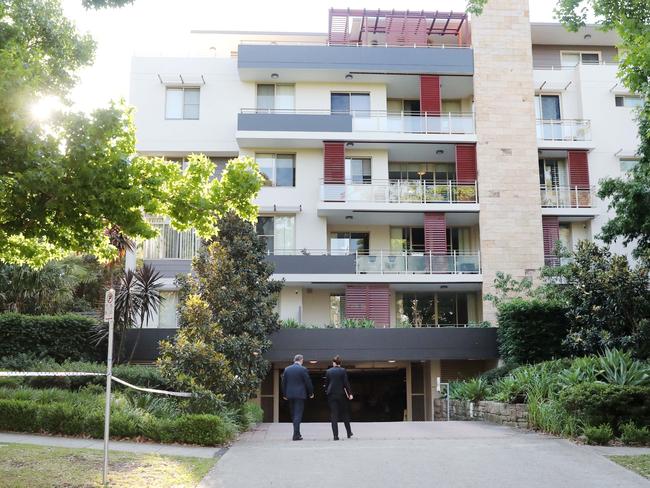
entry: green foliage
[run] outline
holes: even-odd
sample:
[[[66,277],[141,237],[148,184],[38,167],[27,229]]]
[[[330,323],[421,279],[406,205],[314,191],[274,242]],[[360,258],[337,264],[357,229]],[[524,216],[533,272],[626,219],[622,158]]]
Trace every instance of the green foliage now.
[[[577,437],[583,430],[583,422],[565,409],[556,400],[545,400],[540,398],[530,397],[528,405],[529,421],[530,426],[536,429],[556,435],[568,437]]]
[[[453,383],[450,388],[451,394],[451,398],[473,402],[481,401],[487,397],[489,390],[489,384],[483,378],[475,378],[466,381]]]
[[[640,353],[642,347],[640,343],[643,326],[650,318],[650,279],[649,270],[643,266],[631,268],[626,257],[613,254],[605,248],[582,240],[573,254],[573,261],[562,270],[563,285],[554,287],[554,297],[566,306],[566,315],[570,323],[569,333],[565,340],[567,352],[576,355],[595,354],[606,348],[620,348]]]
[[[355,328],[370,329],[375,328],[375,324],[373,320],[367,319],[345,319],[341,321],[340,328]]]
[[[175,434],[178,439],[182,439],[186,442],[202,445],[216,445],[232,438],[237,432],[237,426],[233,423],[219,416],[206,414],[197,414],[193,415],[184,415],[178,418],[175,423]]]
[[[280,322],[280,327],[283,329],[303,329],[308,328],[306,325],[301,323],[296,320],[292,319],[285,319]]]
[[[500,356],[507,363],[523,364],[529,362],[533,363],[563,356],[562,342],[568,332],[568,325],[565,316],[566,310],[561,304],[535,299],[528,301],[518,298],[501,302],[498,307],[498,339]]]
[[[97,323],[94,319],[72,314],[52,316],[44,315],[23,315],[15,313],[0,314],[0,357],[12,355],[18,353],[27,353],[37,357],[50,357],[57,361],[72,360],[88,360],[99,359],[105,352],[105,344],[95,348],[92,339],[92,332]]]
[[[647,426],[638,427],[634,422],[628,422],[620,426],[620,440],[626,445],[645,445],[650,444],[650,428]]]
[[[207,391],[224,396],[229,403],[239,405],[247,401],[258,388],[268,369],[268,362],[261,356],[270,346],[269,335],[280,327],[275,307],[282,283],[271,279],[273,266],[265,261],[266,244],[256,233],[253,226],[233,213],[228,213],[218,221],[220,232],[213,242],[204,248],[193,262],[194,274],[185,278],[181,288],[181,328],[174,340],[161,342],[161,355],[158,361],[162,374],[179,387],[193,391]]]
[[[506,364],[496,367],[481,374],[480,377],[489,383],[493,383],[498,380],[509,375],[512,370],[516,367],[516,365],[510,364]]]
[[[135,137],[131,111],[121,103],[87,114],[71,112],[67,107],[43,124],[36,123],[30,112],[33,103],[46,96],[58,97],[69,107],[68,95],[76,81],[76,72],[92,63],[95,45],[89,35],[81,36],[65,17],[57,0],[11,0],[0,3],[0,98],[4,101],[0,107],[0,260],[6,263],[38,267],[71,253],[92,254],[107,259],[116,253],[105,230],[117,228],[132,238],[150,238],[156,234],[145,218],[145,213],[170,216],[173,226],[181,230],[192,226],[205,238],[214,235],[216,218],[231,209],[249,220],[257,214],[252,200],[261,187],[263,181],[252,159],[235,160],[229,163],[221,179],[212,179],[216,166],[205,156],[191,155],[188,169],[182,170],[178,164],[159,158],[138,157],[135,153]],[[124,0],[102,0],[103,4],[121,4]]]
[[[614,435],[613,430],[610,425],[606,424],[602,424],[598,426],[589,426],[585,427],[583,432],[588,444],[597,445],[607,445],[613,439]]]
[[[38,417],[38,407],[34,404],[28,401],[9,399],[0,399],[0,430],[7,431],[35,432],[39,430]]]
[[[593,425],[600,425],[605,423],[616,428],[623,423],[632,421],[642,425],[650,425],[650,387],[613,385],[597,383],[584,383],[567,388],[560,392],[559,397],[560,404],[568,411],[588,424]]]
[[[609,384],[639,386],[644,385],[650,385],[650,365],[641,362],[633,359],[630,354],[617,350],[613,350],[607,349],[604,355],[600,357],[600,365],[604,382]]]
[[[494,303],[495,307],[498,307],[503,302],[517,298],[530,298],[534,292],[532,280],[528,277],[517,280],[510,275],[499,271],[496,274],[494,281],[495,294],[486,294],[485,299]]]

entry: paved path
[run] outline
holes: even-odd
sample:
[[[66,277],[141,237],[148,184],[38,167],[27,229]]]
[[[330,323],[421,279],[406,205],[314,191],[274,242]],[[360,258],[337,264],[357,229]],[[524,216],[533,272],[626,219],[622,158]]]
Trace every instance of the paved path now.
[[[288,440],[291,428],[289,424],[263,424],[245,435],[229,449],[199,486],[203,488],[294,487],[381,488],[468,488],[472,487],[491,488],[650,488],[650,482],[610,461],[599,451],[560,439],[505,427],[476,422],[414,422],[410,423],[353,423],[354,438],[337,442],[332,441],[328,424],[303,424],[302,432],[305,440],[298,442]]]
[[[111,441],[108,448],[112,451],[121,451],[139,453],[155,453],[163,455],[205,458],[212,458],[222,454],[223,449],[193,446],[187,446],[172,444],[139,443],[124,441]],[[71,448],[82,448],[99,449],[103,450],[103,440],[74,438],[51,436],[14,433],[0,433],[0,445],[10,443],[34,444],[35,445]],[[0,446],[0,456],[2,451]]]

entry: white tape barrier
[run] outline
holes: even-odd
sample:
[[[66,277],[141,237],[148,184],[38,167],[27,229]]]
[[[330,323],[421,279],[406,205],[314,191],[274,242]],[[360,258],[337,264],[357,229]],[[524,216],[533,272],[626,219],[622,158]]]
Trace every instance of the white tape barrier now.
[[[76,372],[6,372],[0,371],[0,377],[12,377],[27,376],[34,377],[39,376],[50,377],[73,376],[106,376],[106,374],[100,373]],[[139,391],[151,393],[162,394],[170,396],[183,397],[188,398],[193,396],[193,394],[188,392],[176,392],[147,388],[139,387],[131,384],[112,375],[112,380],[116,382]]]

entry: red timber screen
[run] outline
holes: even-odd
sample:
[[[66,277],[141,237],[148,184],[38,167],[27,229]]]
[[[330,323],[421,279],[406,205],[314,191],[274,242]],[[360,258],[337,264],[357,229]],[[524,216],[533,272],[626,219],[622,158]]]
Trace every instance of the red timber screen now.
[[[345,151],[343,142],[324,142],[324,183],[326,184],[345,183]]]
[[[446,218],[444,213],[435,213],[432,212],[424,214],[424,227],[425,251],[437,254],[447,254],[446,227]]]
[[[439,76],[435,75],[420,75],[420,111],[423,112],[433,114],[439,114],[441,111],[441,104],[440,81]]]
[[[571,187],[578,187],[578,189],[589,189],[589,172],[587,151],[568,151],[569,183]]]
[[[388,285],[378,284],[370,285],[347,285],[345,295],[346,299],[345,308],[345,314],[347,319],[368,319],[374,321],[375,325],[381,327],[388,327],[390,324],[390,291]]]
[[[472,144],[460,144],[456,146],[456,179],[458,183],[474,183],[477,179],[476,145]]]
[[[553,264],[555,253],[555,249],[556,243],[559,239],[559,218],[556,216],[543,216],[542,219],[544,253],[546,264]]]

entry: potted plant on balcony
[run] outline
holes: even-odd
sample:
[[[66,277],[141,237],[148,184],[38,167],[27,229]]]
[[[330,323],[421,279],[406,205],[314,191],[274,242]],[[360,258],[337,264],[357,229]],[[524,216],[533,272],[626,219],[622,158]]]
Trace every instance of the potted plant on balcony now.
[[[476,202],[476,188],[472,185],[458,185],[456,189],[455,201],[462,202]]]
[[[426,203],[437,202],[444,202],[449,201],[449,187],[446,185],[432,185],[426,187]]]

